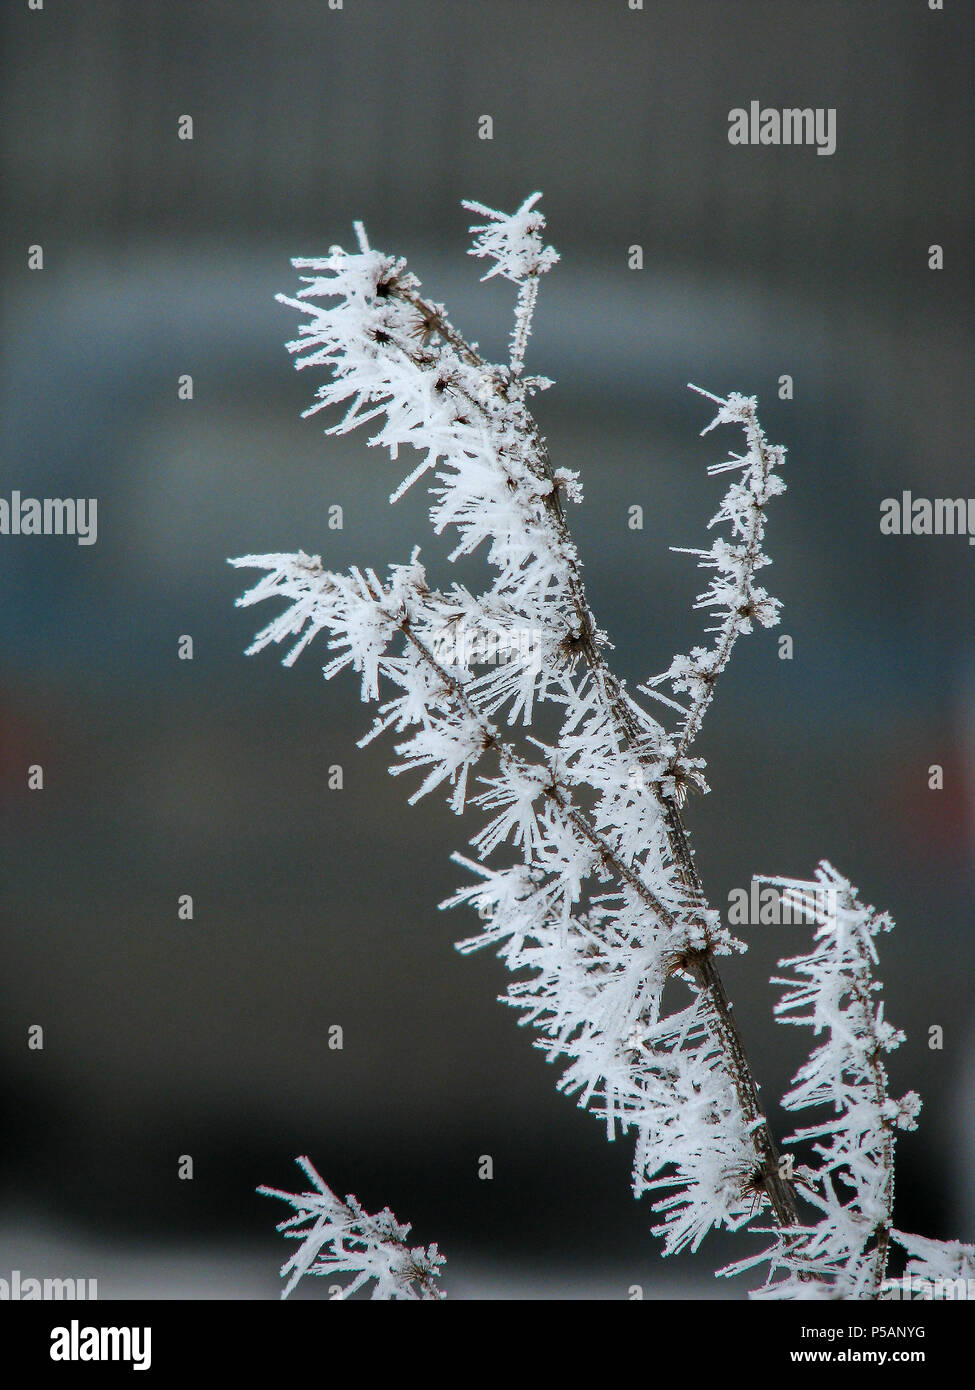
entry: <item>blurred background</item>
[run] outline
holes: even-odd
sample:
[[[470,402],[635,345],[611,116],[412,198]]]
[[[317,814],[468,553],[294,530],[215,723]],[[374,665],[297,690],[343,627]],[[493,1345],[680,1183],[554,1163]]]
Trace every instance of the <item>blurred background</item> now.
[[[587,500],[571,517],[596,610],[632,685],[699,640],[698,571],[669,545],[700,545],[721,489],[704,471],[734,439],[697,436],[711,415],[685,383],[758,395],[768,437],[788,446],[788,492],[770,515],[768,588],[785,602],[782,627],[741,644],[700,740],[713,790],[686,813],[707,888],[718,907],[755,872],[807,875],[825,855],[899,923],[881,949],[887,1013],[909,1036],[890,1064],[893,1091],[922,1091],[920,1130],[899,1140],[896,1224],[932,1236],[975,1240],[975,645],[971,550],[964,537],[880,536],[879,503],[887,496],[968,497],[973,487],[973,9],[913,0],[656,0],[633,12],[624,0],[404,0],[145,1],[49,0],[2,9],[3,331],[1,494],[98,497],[97,545],[56,537],[0,537],[3,969],[0,973],[0,1275],[98,1277],[100,1297],[275,1298],[286,1248],[272,1226],[286,1214],[253,1188],[303,1185],[292,1158],[307,1152],[334,1188],[412,1222],[415,1240],[441,1243],[452,1296],[577,1298],[742,1296],[712,1272],[752,1243],[713,1238],[698,1256],[661,1262],[648,1202],[630,1196],[631,1142],[607,1146],[601,1126],[554,1091],[555,1072],[496,998],[506,983],[499,961],[454,952],[477,918],[435,910],[459,879],[448,857],[476,828],[386,777],[389,745],[353,746],[370,722],[352,678],[325,686],[313,651],[292,671],[242,652],[268,613],[233,608],[249,577],[225,565],[232,554],[303,548],[335,567],[402,561],[429,537],[422,494],[388,507],[400,470],[358,436],[324,439],[321,419],[299,419],[316,383],[294,372],[283,346],[296,321],[272,296],[297,284],[288,259],[350,244],[361,217],[375,246],[401,255],[485,353],[503,355],[513,296],[467,257],[467,197],[510,211],[537,187],[561,262],[543,284],[529,366],[557,380],[536,406],[556,464],[581,470]],[[778,1133],[793,1123],[775,1110],[807,1040],[771,1024],[775,959],[807,949],[796,928],[756,927],[725,975]],[[727,112],[754,99],[766,106],[836,107],[838,149],[732,147]],[[40,763],[45,789],[27,791],[27,766]],[[178,895],[193,895],[193,921],[177,919]],[[779,634],[793,637],[794,660],[778,660]],[[329,1025],[343,1026],[344,1050],[328,1050]],[[180,635],[193,636],[194,660],[176,658]],[[494,1180],[476,1179],[482,1154],[494,1157]],[[927,268],[931,244],[944,246],[944,270]],[[40,244],[44,270],[28,270],[27,247]],[[344,790],[327,790],[332,764],[344,767]],[[26,1047],[33,1024],[44,1026],[44,1051]],[[794,377],[794,400],[778,399],[780,375]],[[944,790],[928,789],[930,765],[944,767]],[[193,375],[193,400],[177,398],[180,375]],[[630,506],[644,507],[643,531],[627,528]],[[327,529],[332,504],[344,508],[344,530]]]

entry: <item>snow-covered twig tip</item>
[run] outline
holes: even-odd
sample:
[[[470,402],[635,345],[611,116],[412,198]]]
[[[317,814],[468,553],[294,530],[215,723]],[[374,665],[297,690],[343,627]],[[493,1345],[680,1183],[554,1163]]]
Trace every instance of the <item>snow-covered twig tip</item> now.
[[[483,281],[499,274],[519,286],[508,368],[514,378],[521,374],[536,301],[539,275],[549,270],[560,258],[552,246],[543,244],[544,217],[536,206],[542,195],[537,191],[528,197],[513,215],[505,215],[474,201],[464,201],[463,207],[486,218],[486,223],[471,226],[469,230],[477,235],[468,255],[495,261],[494,265],[482,277]]]
[[[277,1198],[293,1206],[295,1214],[276,1226],[286,1237],[300,1241],[300,1249],[282,1266],[281,1275],[288,1281],[280,1297],[287,1298],[304,1275],[320,1276],[337,1281],[334,1297],[348,1298],[363,1288],[371,1286],[370,1298],[381,1300],[433,1300],[445,1297],[435,1282],[445,1261],[433,1243],[428,1247],[410,1247],[405,1243],[412,1226],[398,1222],[388,1207],[374,1216],[365,1212],[352,1194],[343,1201],[336,1197],[305,1156],[295,1160],[312,1184],[311,1191],[295,1194],[263,1186],[256,1190],[261,1194]]]

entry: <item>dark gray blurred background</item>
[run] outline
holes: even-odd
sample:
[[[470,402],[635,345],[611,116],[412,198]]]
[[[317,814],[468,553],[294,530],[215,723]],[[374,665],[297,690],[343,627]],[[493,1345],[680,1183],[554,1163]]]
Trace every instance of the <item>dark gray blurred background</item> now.
[[[374,245],[401,254],[486,352],[503,354],[512,296],[468,259],[464,196],[509,210],[538,187],[562,262],[544,282],[529,364],[558,380],[537,406],[556,464],[581,469],[587,500],[572,516],[597,613],[632,684],[699,640],[698,571],[668,545],[699,545],[721,489],[704,471],[734,439],[696,437],[710,415],[684,383],[757,394],[769,437],[788,446],[788,492],[770,516],[768,587],[786,603],[782,627],[741,645],[700,741],[714,793],[687,808],[705,881],[717,906],[756,872],[806,874],[826,855],[900,925],[881,945],[888,1013],[910,1036],[891,1062],[893,1089],[923,1091],[921,1128],[899,1142],[898,1225],[933,1236],[975,1239],[975,651],[971,549],[961,537],[881,537],[878,504],[886,495],[965,496],[973,492],[973,9],[957,2],[933,14],[922,0],[649,0],[643,13],[618,0],[366,0],[126,4],[50,1],[3,7],[3,494],[99,497],[99,542],[2,536],[2,1101],[5,1120],[0,1273],[98,1277],[100,1295],[276,1297],[280,1211],[252,1189],[301,1182],[291,1158],[307,1152],[338,1191],[395,1211],[449,1254],[447,1285],[455,1295],[578,1297],[732,1293],[711,1275],[741,1244],[713,1239],[699,1257],[661,1263],[648,1206],[629,1195],[630,1141],[608,1147],[599,1124],[554,1092],[555,1074],[495,998],[505,984],[499,962],[452,951],[477,919],[435,909],[459,879],[447,856],[475,829],[386,776],[389,746],[353,747],[370,720],[351,678],[324,686],[314,648],[292,672],[242,651],[267,614],[233,609],[248,577],[226,566],[227,555],[302,547],[334,566],[402,561],[427,534],[424,497],[386,505],[401,472],[359,436],[324,440],[320,421],[298,419],[316,382],[295,374],[282,345],[296,321],[272,296],[296,285],[289,258],[352,242],[352,219],[364,218]],[[763,928],[726,974],[772,1112],[808,1040],[771,1024],[774,959],[806,948],[795,928]],[[730,147],[727,111],[749,104],[837,108],[838,150]],[[30,763],[44,764],[45,790],[26,792]],[[778,632],[793,635],[795,661],[777,660]],[[494,1182],[476,1180],[478,1155],[494,1156]],[[194,921],[176,920],[180,893],[194,895]],[[927,790],[929,764],[944,765],[945,790]],[[26,1030],[44,1024],[44,1052],[27,1050]],[[176,660],[181,633],[194,636],[195,661]],[[794,375],[795,401],[777,400],[780,374]],[[944,245],[945,270],[927,269],[929,244]],[[26,247],[39,242],[46,267],[28,272]],[[177,1180],[179,1154],[194,1156],[194,1181]],[[177,400],[179,374],[194,375],[194,400]],[[345,790],[326,790],[332,763],[345,767]],[[629,505],[645,507],[643,532],[626,528]],[[644,246],[645,270],[626,268],[630,244]],[[327,530],[331,503],[344,506],[345,530]],[[494,141],[477,140],[479,115],[494,117]],[[179,115],[193,115],[193,142],[176,138]],[[344,1026],[344,1051],[326,1046],[331,1023]],[[933,1024],[946,1030],[942,1052],[926,1045]]]

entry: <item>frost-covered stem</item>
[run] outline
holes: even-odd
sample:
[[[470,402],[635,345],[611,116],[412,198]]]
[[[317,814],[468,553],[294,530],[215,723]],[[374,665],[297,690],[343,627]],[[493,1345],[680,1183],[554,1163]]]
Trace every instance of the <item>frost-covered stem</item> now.
[[[796,1225],[798,1218],[792,1187],[779,1175],[779,1151],[759,1101],[757,1086],[706,932],[706,923],[700,919],[706,945],[700,949],[680,952],[680,963],[701,991],[747,1126],[760,1119],[761,1123],[751,1134],[761,1172],[761,1183],[780,1226]],[[662,924],[675,931],[678,922],[634,871],[621,859],[580,810],[572,804],[570,790],[553,775],[545,792],[578,832],[598,852],[604,865],[633,888]],[[480,727],[486,745],[490,744],[505,767],[524,773],[529,766],[483,717],[469,699],[461,684],[446,671],[423,641],[414,634],[406,617],[398,621],[399,630],[436,674],[459,708]],[[698,896],[704,897],[695,872]]]
[[[762,1173],[762,1183],[778,1222],[784,1226],[797,1224],[798,1215],[792,1186],[779,1174],[779,1150],[758,1098],[758,1087],[710,945],[704,915],[692,912],[691,921],[703,934],[706,946],[693,954],[687,967],[707,999],[714,1026],[746,1122],[763,1121],[752,1136]],[[587,615],[582,650],[593,672],[607,708],[626,743],[641,764],[646,757],[640,746],[640,730],[628,707],[627,698],[590,637],[596,626],[585,599],[580,577],[575,592]],[[702,909],[707,900],[678,806],[654,781],[653,788],[663,808],[669,846],[679,878],[692,903]]]
[[[693,974],[713,1010],[714,1025],[728,1061],[728,1067],[743,1114],[748,1121],[761,1120],[761,1125],[754,1131],[753,1140],[760,1159],[763,1186],[777,1220],[782,1227],[798,1224],[798,1213],[792,1185],[780,1174],[778,1146],[758,1098],[758,1087],[713,953],[709,948],[693,962]],[[680,880],[699,901],[705,901],[703,885],[692,856],[679,809],[671,798],[662,798],[669,842]]]
[[[512,376],[519,377],[523,369],[524,361],[538,290],[538,274],[528,276],[519,287],[510,354],[509,365]]]
[[[812,1141],[816,1164],[797,1169],[797,1189],[818,1218],[799,1231],[789,1250],[780,1240],[771,1248],[722,1272],[737,1272],[768,1261],[770,1273],[760,1296],[801,1297],[804,1278],[823,1282],[825,1296],[876,1299],[882,1295],[892,1229],[894,1129],[914,1129],[921,1099],[912,1091],[897,1101],[890,1099],[883,1056],[904,1042],[904,1034],[885,1019],[872,969],[878,960],[873,938],[894,926],[889,917],[858,901],[856,889],[826,861],[821,862],[812,881],[765,877],[761,881],[785,891],[785,906],[817,922],[813,951],[779,962],[793,974],[772,980],[786,989],[774,1012],[781,1023],[811,1028],[823,1040],[793,1078],[793,1089],[782,1099],[786,1110],[831,1112],[791,1134],[789,1143]]]
[[[762,1173],[762,1181],[777,1220],[784,1226],[797,1224],[798,1215],[792,1186],[780,1175],[776,1142],[758,1099],[758,1088],[710,944],[695,955],[689,969],[700,989],[704,992],[746,1123],[761,1119],[762,1123],[752,1134]],[[572,563],[568,582],[580,624],[580,649],[596,682],[603,704],[622,740],[643,768],[652,761],[642,746],[641,731],[627,697],[594,640],[597,627],[578,564]],[[655,777],[649,783],[663,809],[670,850],[678,876],[693,906],[703,909],[707,900],[676,800],[666,795]],[[563,539],[571,539],[557,487],[545,500],[559,527]],[[534,427],[533,439],[547,475],[555,482],[550,458]],[[707,942],[709,935],[703,915],[694,913],[691,920]],[[725,661],[734,643],[734,634],[726,646]],[[684,752],[690,739],[683,739],[680,752]],[[700,708],[697,727],[707,706]]]
[[[676,931],[677,921],[645,883],[617,854],[580,809],[572,803],[570,789],[553,774],[544,789],[546,795],[587,842],[597,851],[604,866],[632,887],[664,926]],[[486,747],[492,747],[504,767],[523,774],[531,770],[531,766],[522,759],[510,744],[499,737],[496,728],[486,720],[469,699],[460,682],[450,675],[422,640],[414,634],[406,617],[397,621],[398,629],[443,683],[444,689],[468,718],[478,726]]]
[[[733,1018],[730,1004],[713,955],[710,949],[691,965],[692,974],[708,1001],[716,1034],[720,1039],[743,1114],[747,1121],[761,1120],[752,1136],[761,1169],[760,1187],[767,1195],[778,1225],[786,1227],[798,1224],[798,1215],[793,1188],[781,1175],[779,1168],[779,1150],[758,1098],[757,1085],[745,1051],[744,1044]]]
[[[691,976],[703,996],[714,1032],[723,1052],[726,1069],[732,1081],[746,1125],[750,1130],[755,1121],[762,1121],[751,1133],[761,1173],[760,1187],[766,1194],[779,1226],[797,1225],[798,1217],[793,1190],[780,1174],[778,1149],[760,1104],[755,1080],[707,935],[703,949],[679,951],[680,965]],[[544,791],[578,832],[598,853],[603,864],[636,891],[660,922],[670,930],[676,930],[678,922],[634,871],[621,859],[580,810],[572,804],[570,790],[554,774]],[[441,681],[444,689],[468,718],[479,726],[486,746],[493,747],[504,767],[524,774],[528,766],[470,701],[461,683],[448,673],[423,641],[412,630],[407,617],[396,620],[400,631]],[[695,871],[698,896],[704,897]],[[706,923],[701,919],[701,928],[706,934]]]
[[[412,306],[420,314],[424,333],[428,337],[435,333],[440,335],[458,354],[473,366],[483,368],[487,366],[486,360],[458,333],[438,307],[429,302],[412,290],[403,290],[392,281],[387,290],[388,295],[394,295]],[[399,343],[400,349],[406,351],[415,365],[423,366],[424,362],[416,355],[410,353]]]
[[[893,1218],[894,1178],[894,1122],[888,1114],[888,1092],[886,1072],[882,1062],[883,1046],[877,1031],[875,1015],[871,1003],[871,972],[862,938],[858,935],[855,939],[857,944],[858,966],[851,982],[851,992],[859,1005],[863,1032],[874,1043],[869,1055],[875,1102],[883,1133],[883,1148],[881,1158],[884,1170],[883,1215],[875,1230],[876,1246],[873,1253],[873,1286],[871,1297],[878,1299],[886,1272]]]
[[[747,409],[747,418],[744,426],[749,452],[754,451],[761,460],[759,495],[752,486],[751,513],[745,538],[745,563],[737,595],[738,601],[737,612],[729,612],[721,626],[713,655],[712,668],[714,675],[705,685],[703,693],[692,702],[679,736],[675,762],[684,756],[700,729],[705,714],[713,698],[717,673],[724,669],[741,630],[735,618],[752,616],[754,609],[751,581],[761,554],[764,519],[764,506],[758,495],[765,496],[774,461],[765,435],[752,406]],[[719,404],[721,399],[697,387],[691,388]]]
[[[874,1090],[874,1098],[883,1129],[883,1145],[882,1160],[885,1176],[883,1200],[884,1214],[876,1229],[877,1244],[874,1251],[874,1298],[878,1297],[886,1272],[893,1219],[894,1179],[894,1142],[893,1122],[886,1113],[888,1109],[888,1093],[886,1073],[881,1060],[883,1049],[876,1030],[870,996],[871,973],[862,942],[858,940],[858,951],[860,963],[852,988],[862,1013],[864,1030],[871,1038],[874,1045],[869,1057]]]
[[[798,1217],[793,1188],[779,1173],[779,1150],[758,1098],[758,1087],[709,942],[709,931],[703,913],[707,900],[676,800],[666,795],[655,775],[647,782],[663,809],[671,856],[692,910],[691,922],[705,944],[687,969],[704,995],[746,1125],[761,1121],[752,1134],[761,1180],[777,1222],[783,1226],[796,1225]],[[556,524],[567,562],[567,585],[578,623],[577,646],[592,674],[604,708],[612,720],[621,741],[646,771],[653,760],[644,747],[643,734],[630,701],[596,643],[597,624],[586,591],[551,459],[536,422],[525,406],[520,384],[511,392],[524,435],[537,462],[538,472],[553,484],[543,503]],[[584,836],[624,880],[631,884],[664,924],[671,928],[675,921],[631,870],[615,855],[579,812],[558,803]],[[488,369],[484,359],[448,322],[439,308],[412,291],[402,295],[420,314],[426,331],[440,333],[471,366]],[[682,732],[681,754],[699,727],[711,695],[692,710],[693,732],[689,720]],[[423,354],[400,342],[396,344],[416,365],[424,366]],[[726,661],[738,634],[734,629],[722,644],[722,660]],[[465,393],[469,405],[490,420],[485,403]],[[455,694],[469,715],[473,712],[459,686]],[[754,559],[758,543],[753,532],[749,539],[749,555]],[[764,437],[760,432],[766,476],[769,463]],[[502,396],[509,397],[505,383],[497,383]],[[422,645],[409,632],[405,633],[416,646]],[[440,677],[449,682],[449,677],[437,666]],[[423,657],[436,666],[432,653]],[[394,282],[387,293],[399,293]],[[671,761],[675,771],[680,752]]]

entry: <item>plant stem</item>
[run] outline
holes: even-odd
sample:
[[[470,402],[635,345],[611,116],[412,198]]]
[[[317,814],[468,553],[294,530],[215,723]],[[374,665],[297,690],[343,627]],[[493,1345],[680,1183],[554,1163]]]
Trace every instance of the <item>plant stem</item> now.
[[[671,856],[692,911],[691,921],[707,944],[695,953],[687,968],[704,999],[722,1052],[725,1070],[734,1087],[743,1120],[750,1128],[763,1188],[779,1227],[796,1226],[799,1218],[792,1184],[780,1173],[778,1148],[758,1096],[758,1087],[716,963],[704,911],[707,901],[676,799],[665,795],[655,776],[647,779],[662,809]],[[579,627],[579,646],[597,687],[602,702],[621,739],[644,769],[651,760],[631,703],[594,641],[597,627],[586,593],[577,554],[567,523],[550,457],[519,386],[511,394],[501,382],[498,389],[515,406],[526,441],[537,462],[537,472],[553,484],[544,504],[555,522],[569,560],[568,587]],[[560,802],[574,824],[668,926],[676,927],[676,922],[639,879],[608,847],[580,811]],[[439,334],[471,365],[488,371],[487,363],[446,320],[445,314],[417,294],[393,288],[391,293],[398,293],[420,313],[428,330]],[[447,683],[450,679],[406,627],[403,632],[420,649]],[[397,344],[417,366],[428,367],[414,350],[401,343]],[[464,392],[471,405],[490,418],[483,403]],[[689,739],[686,725],[679,752],[686,750]],[[472,709],[459,687],[454,693]]]

